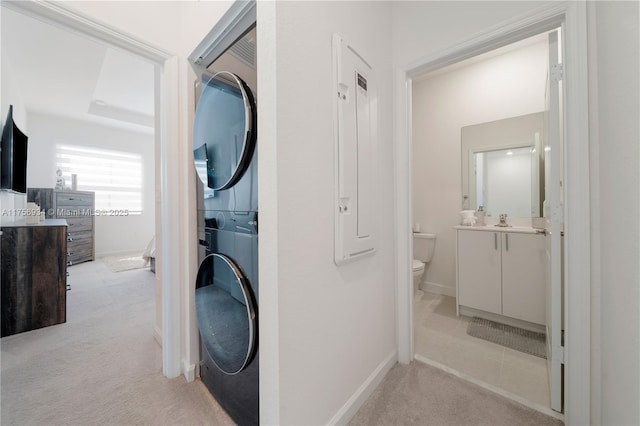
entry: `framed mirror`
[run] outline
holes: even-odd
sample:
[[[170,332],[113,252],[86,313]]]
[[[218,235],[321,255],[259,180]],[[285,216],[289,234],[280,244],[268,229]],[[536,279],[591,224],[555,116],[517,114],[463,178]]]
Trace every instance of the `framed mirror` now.
[[[540,112],[501,120],[463,127],[461,131],[462,208],[464,210],[477,210],[482,205],[488,217],[506,214],[510,217],[542,217],[542,204],[544,200],[544,159],[543,144],[544,113]]]

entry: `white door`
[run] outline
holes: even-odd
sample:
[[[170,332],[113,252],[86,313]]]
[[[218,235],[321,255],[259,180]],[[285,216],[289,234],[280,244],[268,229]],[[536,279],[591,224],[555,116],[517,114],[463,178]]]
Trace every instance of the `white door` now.
[[[545,140],[545,195],[544,210],[546,234],[546,250],[547,260],[545,281],[546,281],[546,349],[549,379],[551,409],[562,413],[562,366],[564,357],[562,343],[562,281],[561,232],[563,228],[563,203],[562,168],[563,161],[562,148],[562,110],[561,106],[562,98],[562,65],[560,61],[559,42],[559,30],[549,34],[549,72],[547,90],[547,105],[545,129],[547,133]]]

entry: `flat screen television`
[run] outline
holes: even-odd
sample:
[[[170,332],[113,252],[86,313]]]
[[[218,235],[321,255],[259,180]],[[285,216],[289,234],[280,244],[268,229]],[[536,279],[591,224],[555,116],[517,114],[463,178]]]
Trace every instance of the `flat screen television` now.
[[[1,189],[21,193],[26,193],[27,189],[27,156],[28,138],[15,124],[13,120],[13,106],[10,104],[7,118],[5,121],[2,133],[1,142],[0,161]]]

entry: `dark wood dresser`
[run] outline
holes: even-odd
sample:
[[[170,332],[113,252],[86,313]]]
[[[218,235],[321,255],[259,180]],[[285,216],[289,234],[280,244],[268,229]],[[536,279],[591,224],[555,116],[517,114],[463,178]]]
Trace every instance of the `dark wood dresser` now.
[[[66,322],[67,226],[65,219],[48,219],[35,225],[17,224],[3,225],[1,238],[1,337]]]
[[[27,195],[27,200],[38,204],[45,212],[47,218],[54,218],[65,219],[68,224],[68,231],[70,235],[68,246],[70,265],[95,260],[95,234],[94,230],[95,218],[95,193],[87,191],[55,190],[51,188],[28,188]]]

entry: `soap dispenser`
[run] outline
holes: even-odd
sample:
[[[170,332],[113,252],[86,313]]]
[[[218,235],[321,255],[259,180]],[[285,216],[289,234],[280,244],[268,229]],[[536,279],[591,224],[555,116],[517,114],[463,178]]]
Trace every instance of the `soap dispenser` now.
[[[477,212],[476,211],[476,216],[477,220],[476,221],[475,226],[485,226],[485,214],[483,206],[479,206]]]

